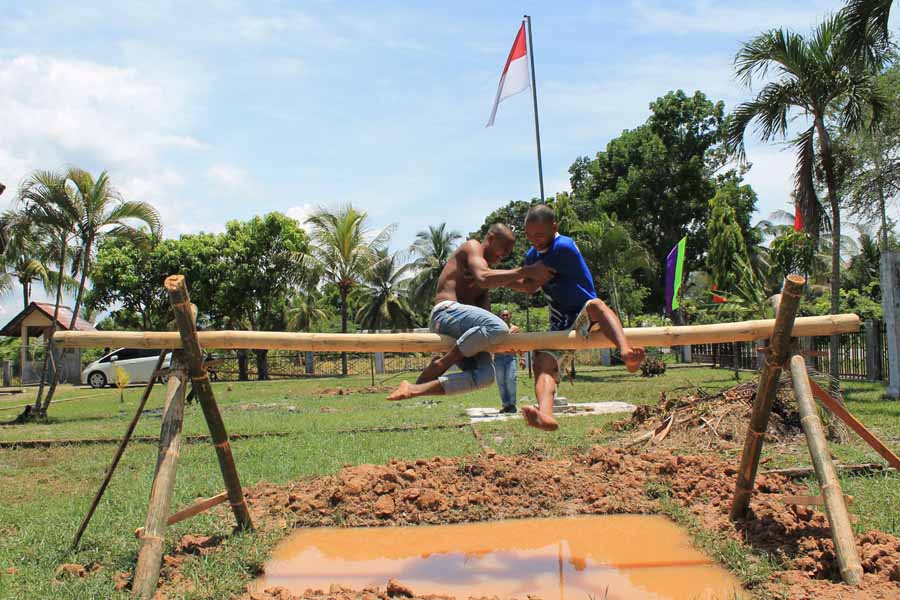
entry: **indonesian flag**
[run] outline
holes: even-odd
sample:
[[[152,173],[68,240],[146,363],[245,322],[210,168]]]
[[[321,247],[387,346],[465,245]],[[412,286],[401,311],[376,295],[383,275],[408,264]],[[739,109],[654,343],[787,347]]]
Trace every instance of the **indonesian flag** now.
[[[794,230],[799,232],[803,230],[804,225],[802,213],[799,206],[795,207],[794,224]]]
[[[530,87],[530,82],[528,68],[528,55],[526,42],[525,23],[523,22],[517,34],[502,73],[490,117],[485,127],[492,127],[500,101],[524,91]]]

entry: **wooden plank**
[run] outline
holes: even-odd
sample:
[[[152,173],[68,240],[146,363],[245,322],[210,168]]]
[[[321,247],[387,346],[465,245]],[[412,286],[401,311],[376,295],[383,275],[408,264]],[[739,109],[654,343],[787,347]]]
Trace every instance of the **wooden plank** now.
[[[200,500],[168,517],[166,524],[169,526],[180,522],[205,511],[224,502],[228,499],[228,492],[225,491],[212,497]],[[135,530],[135,537],[140,538],[144,532],[144,528],[140,527]]]
[[[778,500],[788,505],[824,505],[825,501],[822,495],[781,495],[774,497]],[[845,504],[850,507],[853,503],[855,497],[848,495],[844,495]]]
[[[854,431],[895,469],[900,469],[900,458],[895,454],[843,406],[835,400],[813,380],[809,379],[809,384],[815,397]]]
[[[748,510],[761,454],[763,442],[783,365],[789,355],[791,332],[796,332],[796,314],[805,281],[802,277],[791,275],[785,280],[778,311],[771,334],[768,354],[762,367],[745,439],[730,514],[731,519],[743,518]]]
[[[454,347],[455,339],[432,333],[344,334],[240,331],[203,331],[196,334],[202,347],[209,349],[269,349],[326,352],[446,352]],[[632,345],[646,347],[665,347],[693,344],[750,341],[772,337],[776,320],[762,320],[706,325],[634,328],[625,328],[625,334]],[[59,345],[72,348],[117,347],[160,349],[181,347],[181,340],[178,333],[166,332],[65,331],[56,333],[54,339]],[[533,332],[506,335],[490,348],[492,352],[524,352],[542,349],[577,350],[615,347],[614,343],[599,332],[593,332],[587,341],[572,332]],[[818,336],[858,331],[860,322],[858,315],[844,314],[796,318],[788,336]]]
[[[843,580],[850,585],[858,585],[862,577],[863,570],[860,561],[851,524],[838,477],[831,458],[820,419],[815,405],[804,358],[796,354],[790,361],[790,366],[793,386],[801,418],[801,425],[806,436],[810,454],[820,485],[826,512],[829,521],[840,573]]]

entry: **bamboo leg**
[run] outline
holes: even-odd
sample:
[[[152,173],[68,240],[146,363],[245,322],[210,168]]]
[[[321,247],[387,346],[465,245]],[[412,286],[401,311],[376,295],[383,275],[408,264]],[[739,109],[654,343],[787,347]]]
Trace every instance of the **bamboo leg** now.
[[[848,584],[857,586],[862,576],[862,570],[849,517],[837,474],[830,456],[823,428],[817,412],[809,382],[805,361],[801,355],[794,355],[790,364],[793,385],[801,417],[801,424],[806,435],[811,457],[821,488],[827,514],[830,524],[837,558],[842,579]]]
[[[216,452],[231,507],[236,519],[238,528],[248,530],[253,528],[252,521],[245,500],[229,443],[227,433],[211,387],[191,310],[190,300],[183,276],[174,275],[167,278],[164,285],[169,294],[170,302],[174,311],[186,362],[192,383],[206,420]]]
[[[77,548],[81,538],[89,523],[107,487],[131,437],[155,383],[156,377],[152,376],[147,384],[135,413],[118,448],[111,464],[106,473],[104,480],[99,488],[85,517],[78,529],[72,543],[72,549]],[[167,350],[162,350],[154,369],[154,375],[162,366]]]
[[[159,454],[153,484],[151,490],[147,519],[144,527],[145,533],[141,538],[140,547],[132,591],[133,595],[149,600],[155,594],[161,566],[166,523],[171,507],[177,464],[180,452],[185,390],[187,383],[186,370],[183,359],[183,352],[176,350],[173,354],[171,371],[168,385],[161,430]]]
[[[766,431],[782,368],[789,356],[790,338],[805,279],[796,275],[790,275],[785,280],[767,355],[760,376],[737,476],[736,488],[732,503],[730,514],[731,520],[744,517],[748,509],[761,454],[763,439]]]

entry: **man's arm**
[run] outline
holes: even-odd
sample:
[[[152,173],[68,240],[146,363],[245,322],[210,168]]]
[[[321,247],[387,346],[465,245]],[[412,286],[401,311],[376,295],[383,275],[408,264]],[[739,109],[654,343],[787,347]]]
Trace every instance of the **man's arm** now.
[[[532,279],[523,278],[505,286],[510,289],[528,294],[533,294],[542,288],[542,284]]]
[[[477,285],[482,288],[487,289],[502,287],[506,287],[521,279],[530,279],[538,281],[542,284],[553,277],[555,271],[542,263],[536,263],[514,269],[502,270],[490,268],[483,256],[479,245],[474,242],[470,243],[466,242],[464,249],[468,267]]]

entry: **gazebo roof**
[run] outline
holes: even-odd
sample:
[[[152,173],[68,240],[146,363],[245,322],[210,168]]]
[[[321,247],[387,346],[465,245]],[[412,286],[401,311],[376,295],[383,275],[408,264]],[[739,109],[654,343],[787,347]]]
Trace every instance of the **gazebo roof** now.
[[[21,324],[23,320],[36,311],[40,313],[46,317],[49,325],[53,317],[54,309],[54,304],[49,303],[31,302],[28,306],[19,313],[0,330],[0,335],[11,337],[19,337],[21,334]],[[68,307],[60,306],[57,318],[57,327],[61,330],[67,330],[72,317],[72,310]],[[92,331],[96,330],[93,324],[79,317],[76,321],[74,330],[79,331]]]

